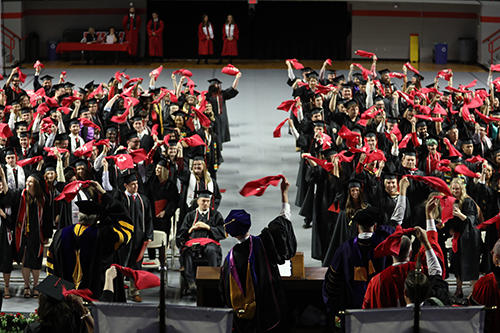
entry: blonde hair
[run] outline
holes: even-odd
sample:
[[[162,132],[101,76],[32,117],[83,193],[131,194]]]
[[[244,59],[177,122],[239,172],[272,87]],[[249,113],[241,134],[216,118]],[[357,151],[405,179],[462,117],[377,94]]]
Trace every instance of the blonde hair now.
[[[203,178],[206,184],[207,184],[211,182],[210,172],[209,174],[208,170],[206,166],[206,164],[204,161],[200,161],[203,163]],[[200,181],[200,178],[193,170],[191,166],[191,170],[195,176],[197,181]]]
[[[458,206],[461,210],[462,206],[462,205],[465,199],[468,198],[464,181],[460,178],[456,177],[452,179],[452,180],[450,183],[450,189],[453,184],[458,184],[461,188],[462,194],[460,198],[456,198],[458,201]]]
[[[169,170],[166,168],[160,165],[161,169],[161,172],[158,178],[160,182],[161,183],[165,182],[168,178],[169,176]]]

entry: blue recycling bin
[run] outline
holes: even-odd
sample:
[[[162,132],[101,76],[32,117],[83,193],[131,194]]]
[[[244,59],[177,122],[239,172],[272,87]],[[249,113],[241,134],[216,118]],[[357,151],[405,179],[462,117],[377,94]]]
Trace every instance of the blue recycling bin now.
[[[49,40],[47,43],[47,59],[50,61],[54,61],[59,59],[59,56],[56,51],[59,41],[55,40]]]
[[[447,54],[448,48],[447,43],[435,43],[435,64],[447,64]]]

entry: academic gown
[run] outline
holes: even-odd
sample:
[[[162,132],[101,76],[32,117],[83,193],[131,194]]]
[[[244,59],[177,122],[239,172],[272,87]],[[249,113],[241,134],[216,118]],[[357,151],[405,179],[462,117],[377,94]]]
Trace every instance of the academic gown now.
[[[43,203],[40,206],[36,200],[29,204],[26,199],[24,207],[22,207],[23,197],[27,197],[27,193],[25,189],[9,189],[6,194],[0,194],[0,200],[6,204],[11,206],[12,212],[12,218],[16,224],[16,229],[14,230],[16,249],[16,262],[21,263],[24,256],[24,267],[38,270],[41,269],[43,257],[43,242],[52,237],[52,216],[48,204],[48,200],[44,197]],[[21,211],[25,208],[25,221],[22,221]]]
[[[15,247],[14,236],[13,232],[15,228],[15,223],[11,215],[7,215],[6,218],[0,217],[0,272],[5,273],[11,273],[13,269],[13,255],[15,252]],[[0,203],[0,207],[5,213],[5,205],[2,203]]]
[[[243,242],[234,246],[225,259],[220,275],[219,288],[224,304],[228,307],[233,309],[239,304],[233,304],[231,296],[231,279],[238,276],[243,294],[252,293],[247,288],[247,272],[249,267],[255,297],[256,309],[254,317],[250,319],[240,318],[236,315],[234,316],[233,327],[236,332],[250,332],[277,331],[285,328],[289,321],[286,315],[286,298],[280,274],[277,266],[295,255],[297,245],[295,236],[291,222],[279,215],[276,219],[269,223],[268,227],[263,229],[259,236],[252,236]],[[231,270],[232,265],[235,269]],[[235,291],[233,288],[233,296]]]
[[[500,267],[494,267],[492,272],[480,278],[475,285],[470,298],[471,305],[482,305],[488,307],[497,307],[496,311],[486,311],[485,332],[490,333],[496,332],[500,326],[500,290],[499,286],[500,282]]]
[[[147,25],[147,29],[149,46],[149,57],[163,57],[163,34],[164,24],[162,20],[158,19],[156,20],[158,21],[150,20]],[[155,35],[152,35],[154,31]]]
[[[332,259],[324,279],[323,289],[323,299],[328,308],[336,312],[347,309],[361,309],[365,293],[368,284],[373,277],[384,269],[385,265],[385,257],[375,259],[374,254],[374,248],[385,239],[377,234],[373,234],[369,239],[359,239],[357,236],[343,243],[338,249]]]
[[[201,55],[212,55],[213,53],[213,39],[210,35],[209,31],[209,27],[211,27],[213,32],[213,27],[210,22],[208,27],[207,28],[207,34],[204,33],[203,28],[203,22],[199,24],[198,31],[198,37],[199,41],[198,46],[198,54]],[[209,36],[210,38],[208,39],[205,37]]]
[[[223,90],[217,95],[211,96],[207,92],[206,97],[207,101],[212,104],[216,121],[218,124],[217,128],[218,130],[217,136],[221,144],[230,141],[230,136],[228,116],[227,112],[226,101],[232,99],[238,95],[239,91],[231,87],[230,88]]]
[[[467,216],[466,220],[463,221],[456,217],[447,221],[446,225],[453,229],[456,232],[460,233],[458,240],[458,248],[456,253],[452,251],[450,271],[460,278],[463,281],[477,280],[479,276],[479,262],[481,251],[481,247],[482,243],[480,230],[476,229],[476,227],[479,223],[478,218],[478,214],[476,206],[473,200],[467,197],[462,204],[461,212]]]
[[[125,32],[125,40],[130,43],[130,49],[129,54],[133,56],[137,55],[139,38],[139,31],[141,24],[141,18],[136,13],[133,19],[131,19],[130,15],[123,16],[122,25]]]
[[[229,29],[229,24],[225,24],[223,27],[223,47],[221,55],[224,56],[237,56],[238,54],[237,45],[237,41],[239,38],[239,33],[238,26],[235,24],[231,25],[233,26],[233,40],[228,40],[228,35],[225,29]]]
[[[113,195],[118,195],[118,198],[123,205],[127,208],[133,223],[134,228],[134,232],[132,236],[131,241],[120,249],[119,254],[121,260],[124,266],[137,270],[141,270],[142,260],[137,261],[138,257],[144,244],[147,240],[153,240],[153,230],[154,230],[151,204],[148,198],[138,192],[135,201],[123,192],[119,192],[119,196],[116,190]]]
[[[58,276],[72,282],[82,279],[78,289],[89,288],[93,293],[93,298],[100,298],[104,285],[105,271],[113,263],[117,263],[116,250],[131,241],[131,236],[134,232],[133,224],[126,208],[119,202],[113,199],[111,194],[107,193],[101,196],[101,203],[106,206],[106,216],[100,218],[98,223],[88,226],[77,224],[66,227],[56,233],[47,255],[47,262],[48,274]],[[125,296],[123,280],[120,276],[114,279],[114,288],[115,301],[125,302]],[[75,273],[77,267],[80,262],[81,275]]]

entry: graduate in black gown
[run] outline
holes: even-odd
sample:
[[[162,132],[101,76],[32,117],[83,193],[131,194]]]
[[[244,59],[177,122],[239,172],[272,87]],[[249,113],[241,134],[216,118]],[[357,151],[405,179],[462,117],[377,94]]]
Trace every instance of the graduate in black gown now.
[[[214,111],[215,118],[218,125],[218,131],[217,135],[222,149],[222,143],[231,141],[230,140],[229,124],[226,104],[226,100],[234,98],[239,93],[236,89],[242,73],[238,73],[231,87],[227,89],[222,90],[221,87],[222,82],[216,78],[208,80],[210,84],[206,97],[207,101],[211,104]]]
[[[288,189],[290,185],[285,178],[281,183],[282,209],[280,214],[264,228],[259,236],[252,236],[249,232],[251,224],[250,215],[244,210],[232,210],[226,218],[224,226],[227,233],[237,239],[238,243],[231,249],[224,262],[220,276],[219,287],[223,301],[226,306],[236,311],[233,323],[233,330],[237,332],[286,332],[289,321],[286,309],[286,299],[280,274],[277,265],[282,264],[296,254],[297,243],[290,217],[290,206],[288,202]]]
[[[74,283],[80,289],[89,288],[93,293],[93,297],[97,299],[101,297],[105,279],[105,271],[113,263],[118,263],[116,252],[120,247],[130,242],[134,229],[130,216],[125,206],[113,198],[110,194],[105,192],[100,184],[93,181],[92,186],[101,196],[100,202],[92,201],[81,201],[77,202],[79,209],[79,223],[66,227],[56,233],[47,255],[47,262],[48,274],[59,276]],[[125,291],[122,278],[116,278],[114,282],[114,301],[125,302]]]
[[[219,241],[225,238],[224,225],[224,221],[221,214],[216,210],[211,208],[212,193],[206,189],[196,190],[197,208],[186,215],[177,232],[176,241],[181,254],[179,259],[188,287],[190,293],[195,294],[196,290],[195,275],[193,260],[198,254],[197,248],[201,247],[200,252],[202,256],[206,258],[208,266],[220,266],[222,261],[222,253]]]
[[[30,282],[30,275],[33,275],[33,286],[37,286],[43,258],[43,245],[47,243],[48,239],[52,237],[52,219],[51,212],[45,194],[45,181],[42,174],[36,171],[26,178],[26,189],[8,189],[3,168],[0,173],[2,179],[4,190],[0,195],[0,199],[7,205],[11,206],[11,217],[16,225],[15,226],[16,261],[22,264],[22,272],[24,283],[24,297],[31,297]],[[38,297],[38,292],[34,291],[32,295]]]
[[[12,271],[13,267],[14,239],[13,231],[15,227],[15,224],[12,218],[13,217],[6,214],[10,209],[10,208],[7,209],[6,205],[2,202],[0,202],[0,272],[2,272],[5,286],[3,297],[8,300],[11,297],[9,289],[10,281],[10,275]],[[0,192],[3,192],[3,188],[4,184],[0,181]]]

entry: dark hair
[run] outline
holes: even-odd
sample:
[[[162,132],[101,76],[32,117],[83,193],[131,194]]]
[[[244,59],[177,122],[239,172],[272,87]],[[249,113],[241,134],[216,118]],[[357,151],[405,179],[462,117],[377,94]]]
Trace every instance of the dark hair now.
[[[33,179],[34,187],[34,196],[31,195],[29,191],[26,191],[26,198],[28,202],[30,204],[36,200],[37,204],[41,207],[43,207],[44,201],[44,194],[41,186],[39,182],[35,177],[29,176]]]
[[[72,307],[69,302],[66,298],[60,301],[58,301],[51,297],[44,294],[45,293],[40,293],[39,297],[39,301],[38,312],[39,320],[45,324],[50,326],[57,331],[65,332],[70,325]]]
[[[234,16],[232,14],[228,14],[228,18],[230,15],[232,17],[232,21],[231,24],[235,24]],[[227,18],[226,19],[225,24],[228,24],[229,22]]]
[[[203,26],[208,27],[209,25],[208,19],[206,25],[204,21],[205,17],[209,17],[208,16],[207,14],[203,14],[202,17],[202,22]]]
[[[404,284],[404,287],[406,292],[406,296],[415,304],[419,304],[425,301],[427,298],[428,293],[430,288],[430,284],[429,280],[426,275],[419,271],[413,270],[409,272]],[[418,288],[418,294],[416,293]]]

